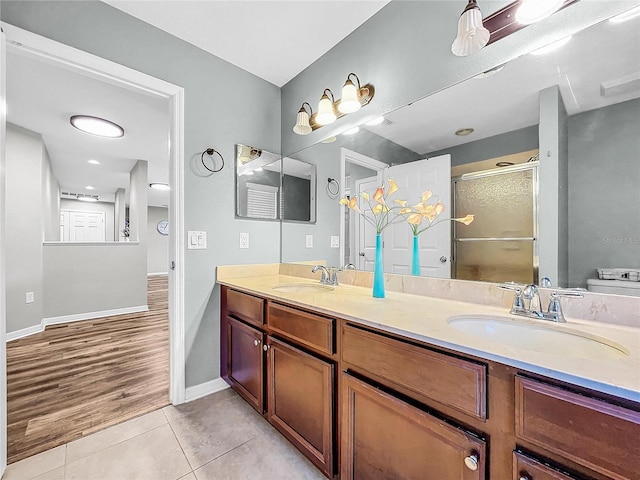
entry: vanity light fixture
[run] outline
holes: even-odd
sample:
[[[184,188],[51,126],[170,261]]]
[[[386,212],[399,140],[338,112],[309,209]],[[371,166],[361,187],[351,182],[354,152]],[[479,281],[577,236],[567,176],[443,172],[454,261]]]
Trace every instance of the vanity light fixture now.
[[[164,183],[159,183],[155,182],[149,184],[149,187],[155,190],[162,191],[168,191],[170,190],[170,186],[168,184]]]
[[[310,104],[304,101],[297,115],[295,127],[294,125],[293,129],[294,133],[301,135],[307,135],[312,132],[312,128],[310,124],[310,118],[313,113]],[[305,109],[305,105],[308,106],[309,112]]]
[[[96,189],[92,186],[86,186],[85,189],[88,190],[93,190]]]
[[[359,126],[356,126],[343,132],[341,133],[344,135],[353,135],[357,133],[358,133],[359,129],[360,129]]]
[[[327,144],[332,143],[334,143],[337,139],[337,137],[335,136],[331,136],[321,141],[321,143]]]
[[[455,135],[460,136],[466,136],[474,132],[474,129],[472,128],[461,128],[455,132]]]
[[[483,24],[482,14],[477,4],[476,0],[469,0],[458,21],[458,30],[457,35],[452,44],[451,49],[452,53],[457,56],[468,56],[481,50],[488,43],[490,36],[490,32]]]
[[[557,41],[551,43],[545,46],[530,52],[531,55],[536,55],[536,56],[548,54],[549,53],[559,49],[565,45],[571,40],[572,36],[570,35]]]
[[[82,115],[75,115],[70,117],[70,122],[72,126],[84,132],[99,136],[111,138],[118,138],[124,136],[124,129],[120,126],[110,121],[97,117]]]
[[[98,160],[92,159],[90,160],[89,160],[86,162],[92,165],[100,165],[100,162]]]
[[[613,17],[608,21],[611,23],[622,23],[637,17],[640,16],[640,6],[631,9],[627,11]]]
[[[516,13],[516,19],[520,24],[529,25],[540,21],[550,16],[561,8],[564,4],[564,0],[523,0]]]
[[[359,78],[355,73],[349,73],[342,89],[342,99],[336,99],[330,89],[325,89],[319,103],[317,112],[313,113],[311,106],[306,102],[303,103],[296,117],[296,123],[293,128],[294,133],[301,135],[306,135],[323,126],[333,123],[339,118],[345,115],[356,111],[370,103],[375,93],[374,87],[370,84],[361,85]],[[352,81],[355,77],[356,82]]]

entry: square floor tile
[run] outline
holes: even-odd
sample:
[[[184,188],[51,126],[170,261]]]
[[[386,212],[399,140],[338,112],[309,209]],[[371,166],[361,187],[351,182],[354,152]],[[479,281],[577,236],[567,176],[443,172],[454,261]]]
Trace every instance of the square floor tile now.
[[[60,446],[32,456],[12,464],[8,466],[1,480],[27,480],[49,472],[65,465],[66,445]]]

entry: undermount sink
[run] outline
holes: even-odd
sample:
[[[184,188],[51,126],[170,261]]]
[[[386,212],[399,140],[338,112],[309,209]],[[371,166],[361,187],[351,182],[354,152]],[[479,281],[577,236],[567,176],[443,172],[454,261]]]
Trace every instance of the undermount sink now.
[[[473,315],[451,317],[447,321],[451,327],[468,335],[509,346],[549,354],[578,358],[621,358],[629,355],[628,351],[621,345],[606,338],[570,329],[541,325],[532,321],[521,320],[504,317]]]
[[[272,287],[275,290],[283,292],[292,293],[319,293],[330,292],[334,290],[334,287],[327,285],[320,284],[298,283],[292,283],[290,284],[279,284]]]

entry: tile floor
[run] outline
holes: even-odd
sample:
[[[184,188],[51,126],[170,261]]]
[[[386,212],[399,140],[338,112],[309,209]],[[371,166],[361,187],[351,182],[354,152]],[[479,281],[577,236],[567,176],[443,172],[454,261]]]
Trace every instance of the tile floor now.
[[[323,475],[286,440],[231,389],[225,390],[177,407],[169,406],[15,463],[8,466],[2,480],[196,480],[220,479],[243,480],[326,479]]]

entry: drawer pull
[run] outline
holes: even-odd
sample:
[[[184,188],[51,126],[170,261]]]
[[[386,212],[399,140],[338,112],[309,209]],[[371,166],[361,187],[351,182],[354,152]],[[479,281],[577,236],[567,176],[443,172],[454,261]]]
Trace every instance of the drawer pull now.
[[[475,471],[478,469],[479,457],[475,454],[473,454],[466,457],[465,456],[464,462],[465,466],[470,470]]]
[[[255,339],[253,343],[254,343],[254,346],[258,346],[260,344],[260,340]]]

